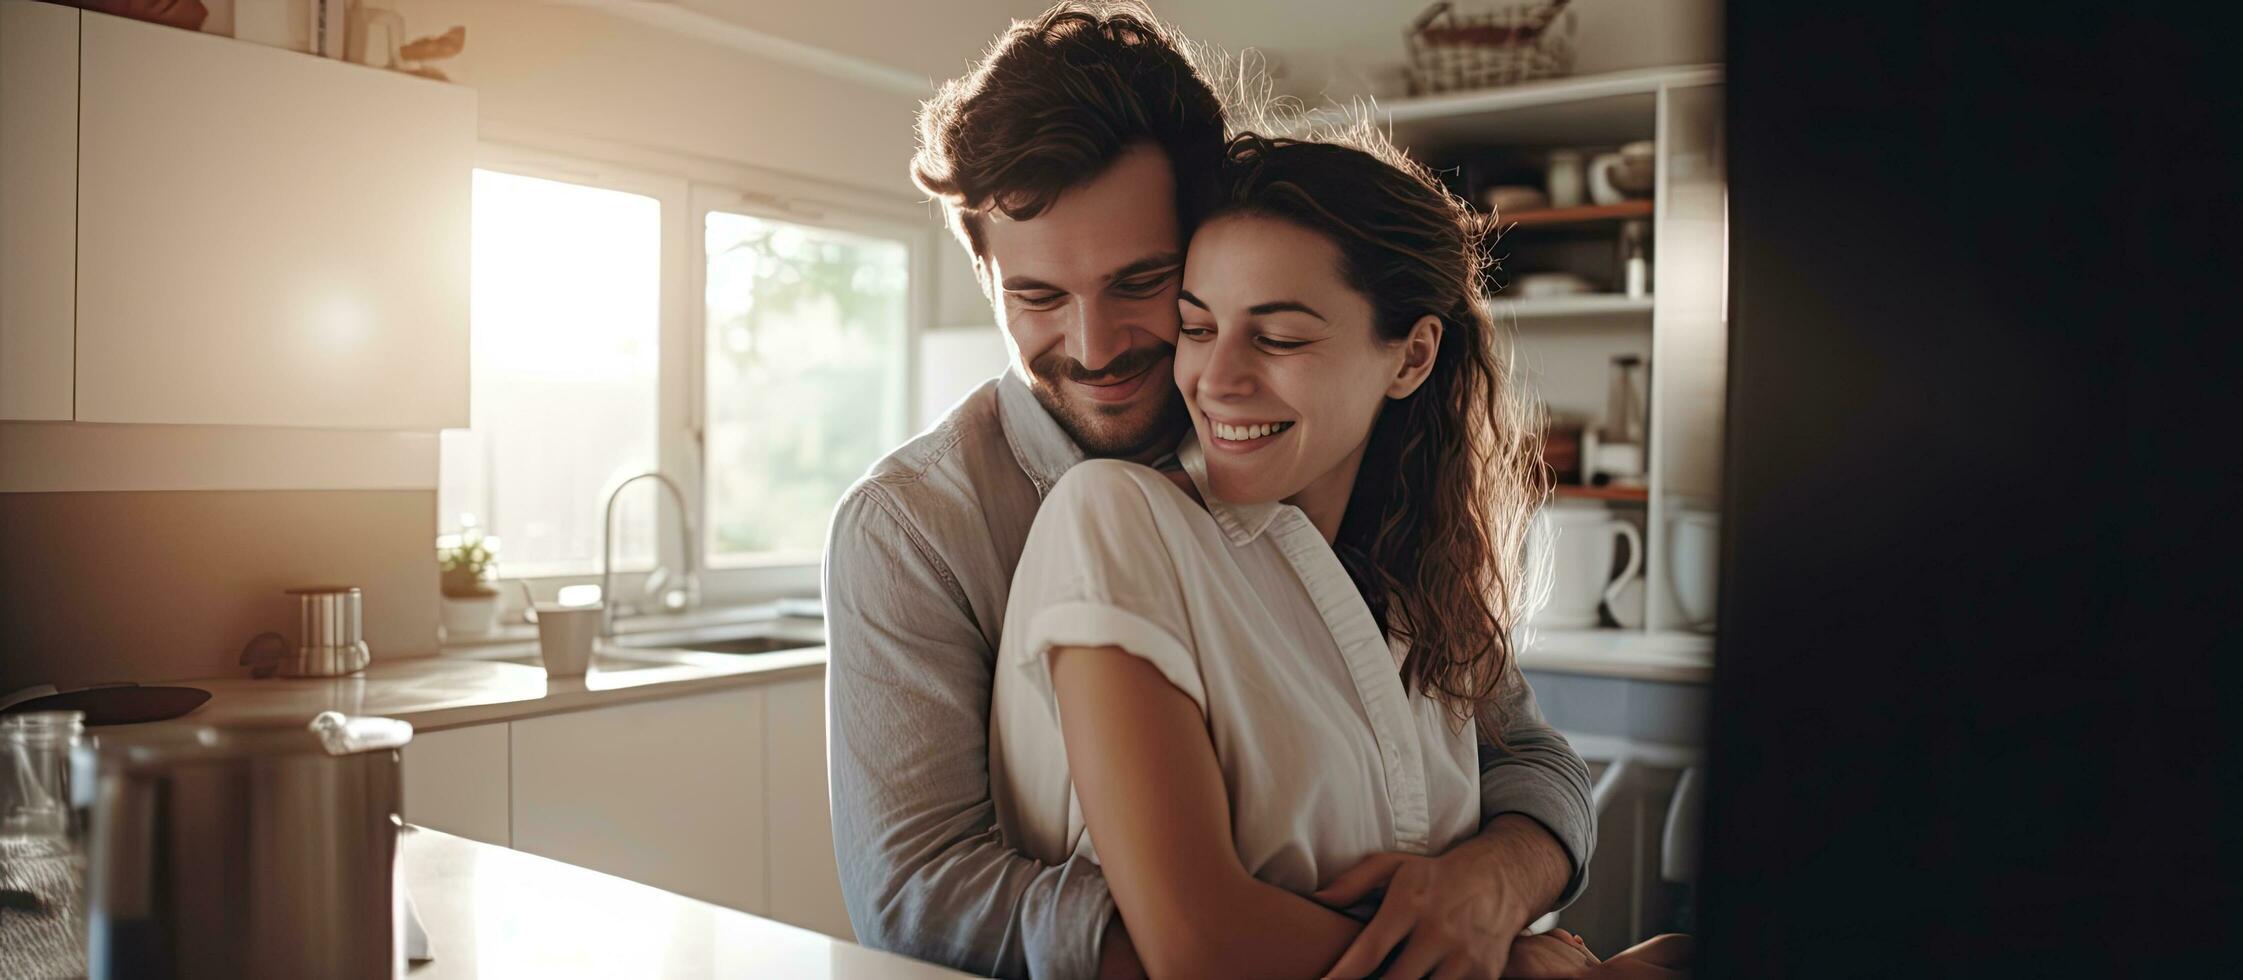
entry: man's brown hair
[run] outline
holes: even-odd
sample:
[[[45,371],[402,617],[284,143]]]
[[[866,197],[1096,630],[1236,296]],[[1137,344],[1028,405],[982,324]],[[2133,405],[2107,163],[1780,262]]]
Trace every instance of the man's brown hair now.
[[[951,229],[979,260],[984,252],[978,218],[993,210],[1015,220],[1028,220],[1048,209],[1062,192],[1097,177],[1131,144],[1147,140],[1164,151],[1174,171],[1180,227],[1188,234],[1213,198],[1225,144],[1222,103],[1194,67],[1180,38],[1139,3],[1065,0],[1032,20],[1014,22],[970,72],[945,84],[919,113],[919,146],[911,167],[918,186],[943,201]]]

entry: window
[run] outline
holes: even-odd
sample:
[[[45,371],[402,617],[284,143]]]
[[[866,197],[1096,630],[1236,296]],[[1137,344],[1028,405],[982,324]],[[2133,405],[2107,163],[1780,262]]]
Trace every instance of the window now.
[[[904,436],[909,249],[902,241],[723,211],[705,214],[705,350],[706,551],[712,566],[816,561],[824,544],[831,510],[843,491]]]
[[[732,189],[753,182],[793,191],[810,185],[654,155],[648,169],[627,169],[520,148],[486,145],[473,178],[471,429],[446,431],[441,439],[440,531],[455,530],[467,514],[503,544],[498,569],[503,578],[535,578],[538,594],[598,576],[603,502],[623,479],[652,470],[668,474],[681,486],[703,560],[702,595],[713,602],[748,601],[813,591],[831,510],[843,491],[906,436],[915,393],[910,360],[928,299],[922,265],[939,230],[920,205],[815,187],[806,193],[841,198],[841,206]],[[633,600],[641,573],[682,561],[674,508],[651,480],[618,498],[615,540],[618,599]]]
[[[470,514],[503,543],[500,572],[509,578],[596,573],[601,555],[600,506],[613,485],[657,466],[661,282],[661,206],[654,197],[491,170],[477,170],[473,175],[471,305],[471,429],[442,435],[439,515],[446,531]],[[618,567],[649,568],[655,559],[655,511],[645,506],[622,509],[615,530]]]

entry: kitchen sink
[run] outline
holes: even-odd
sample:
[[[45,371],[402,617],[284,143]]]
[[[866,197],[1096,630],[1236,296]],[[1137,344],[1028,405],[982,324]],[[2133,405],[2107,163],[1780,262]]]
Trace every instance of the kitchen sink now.
[[[822,622],[781,621],[737,624],[620,634],[611,641],[614,646],[626,648],[675,650],[736,655],[752,655],[821,646],[824,642]]]

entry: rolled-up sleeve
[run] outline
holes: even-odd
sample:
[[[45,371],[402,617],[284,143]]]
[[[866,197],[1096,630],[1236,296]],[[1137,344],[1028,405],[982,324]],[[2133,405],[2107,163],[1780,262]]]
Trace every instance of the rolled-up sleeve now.
[[[1172,555],[1167,548],[1143,487],[1131,475],[1133,464],[1093,459],[1070,470],[1051,491],[1030,534],[1015,580],[1006,627],[1009,668],[1022,670],[1039,697],[1057,714],[1048,653],[1059,647],[1114,647],[1146,660],[1206,714],[1208,699],[1195,652],[1181,637],[1190,636],[1190,620]]]
[[[1498,707],[1505,747],[1499,749],[1482,737],[1479,748],[1483,824],[1505,813],[1520,813],[1541,823],[1567,851],[1572,867],[1571,876],[1556,906],[1562,908],[1578,897],[1585,883],[1585,869],[1594,849],[1597,831],[1588,767],[1568,741],[1545,721],[1529,685],[1513,665]]]
[[[834,834],[844,899],[860,943],[990,976],[1096,976],[1102,932],[1115,909],[1097,864],[1085,857],[1046,866],[1005,845],[997,828],[988,772],[988,717],[995,659],[948,568],[877,483],[867,482],[844,497],[834,517],[823,574],[829,646],[829,758]]]

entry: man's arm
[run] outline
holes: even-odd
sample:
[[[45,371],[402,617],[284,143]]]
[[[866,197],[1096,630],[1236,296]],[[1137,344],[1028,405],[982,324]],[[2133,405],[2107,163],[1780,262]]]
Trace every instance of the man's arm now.
[[[1394,853],[1373,855],[1315,894],[1317,900],[1339,908],[1351,907],[1381,888],[1385,893],[1378,913],[1332,969],[1334,977],[1367,976],[1400,947],[1389,973],[1412,977],[1438,963],[1462,976],[1496,976],[1503,970],[1512,938],[1536,917],[1570,902],[1580,891],[1596,830],[1587,766],[1564,739],[1544,721],[1524,679],[1513,666],[1499,703],[1504,748],[1481,741],[1482,827],[1480,834],[1436,858]]]
[[[976,628],[945,566],[874,484],[847,494],[835,512],[823,580],[828,634],[829,761],[834,835],[844,898],[859,942],[986,975],[1089,977],[1099,973],[1100,938],[1115,908],[1098,866],[1083,858],[1048,867],[1004,845],[996,826],[988,772],[988,728],[994,654]]]
[[[1536,910],[1530,919],[1573,902],[1584,886],[1586,865],[1594,849],[1597,828],[1588,766],[1566,740],[1545,721],[1530,687],[1514,664],[1508,666],[1508,680],[1500,701],[1504,749],[1482,740],[1480,750],[1483,837],[1492,832],[1506,836],[1516,832],[1497,826],[1498,817],[1516,813],[1532,819],[1562,849],[1567,868],[1564,887],[1548,907]]]

